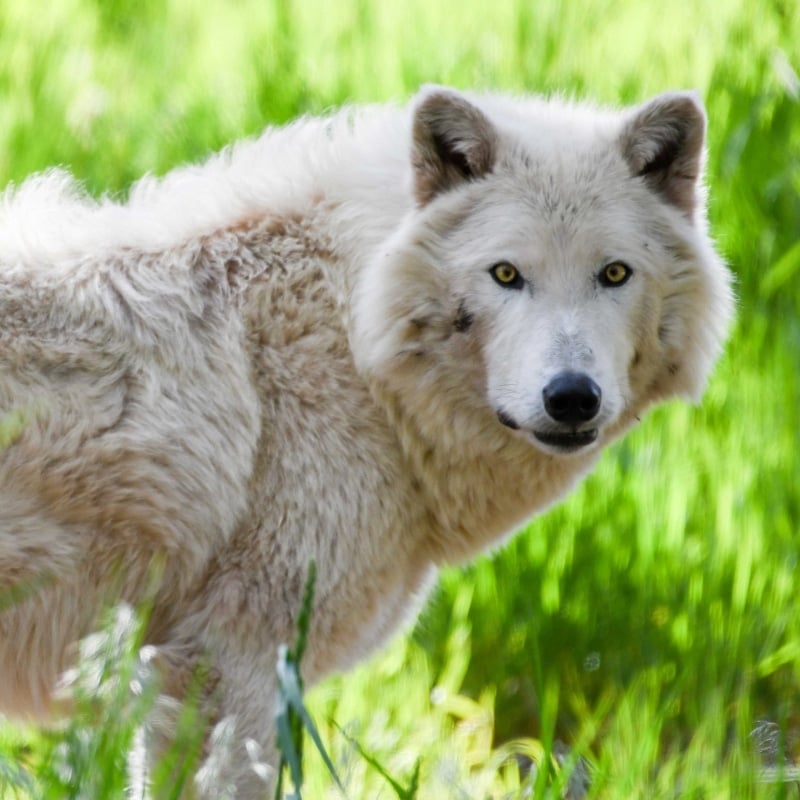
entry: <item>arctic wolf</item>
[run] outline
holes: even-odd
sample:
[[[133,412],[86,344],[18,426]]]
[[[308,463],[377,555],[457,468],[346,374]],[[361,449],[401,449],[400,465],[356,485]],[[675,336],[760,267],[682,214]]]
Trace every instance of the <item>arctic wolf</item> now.
[[[6,599],[0,618],[0,710],[29,717],[51,713],[54,688],[104,604],[149,598],[153,611],[146,639],[157,650],[165,694],[180,698],[199,663],[212,675],[205,701],[210,721],[228,720],[234,731],[234,753],[221,778],[248,799],[266,791],[244,752],[248,739],[270,749],[278,644],[292,641],[309,564],[316,561],[318,580],[304,671],[309,683],[364,656],[414,613],[441,564],[463,561],[500,540],[574,486],[606,446],[634,423],[648,406],[676,394],[698,398],[723,342],[732,307],[729,275],[707,233],[702,178],[705,114],[695,94],[670,92],[637,107],[614,112],[554,101],[465,94],[428,86],[406,108],[374,107],[305,120],[234,147],[204,164],[136,183],[126,204],[88,199],[62,171],[43,174],[5,192],[0,213],[0,410],[26,421],[0,456],[0,587]]]

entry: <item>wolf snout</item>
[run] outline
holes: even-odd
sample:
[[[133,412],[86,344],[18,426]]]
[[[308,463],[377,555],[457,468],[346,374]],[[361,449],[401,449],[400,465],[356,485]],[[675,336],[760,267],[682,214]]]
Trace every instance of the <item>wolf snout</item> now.
[[[573,426],[591,420],[599,413],[603,393],[597,383],[584,373],[564,371],[555,376],[543,389],[543,400],[545,409],[550,417],[557,422]]]

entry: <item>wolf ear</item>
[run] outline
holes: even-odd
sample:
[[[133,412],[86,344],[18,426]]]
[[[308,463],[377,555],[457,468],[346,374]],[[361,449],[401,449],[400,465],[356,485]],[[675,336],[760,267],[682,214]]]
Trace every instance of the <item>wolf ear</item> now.
[[[678,208],[691,220],[698,202],[698,182],[702,173],[706,120],[705,112],[696,94],[687,92],[674,92],[660,95],[639,109],[623,129],[622,142],[623,154],[633,174],[644,179],[653,191]]]
[[[492,169],[496,158],[497,136],[494,127],[484,114],[457,92],[440,87],[428,87],[421,93],[413,113],[412,140],[412,162],[415,197],[420,206],[424,205],[437,195],[462,183],[480,178]]]

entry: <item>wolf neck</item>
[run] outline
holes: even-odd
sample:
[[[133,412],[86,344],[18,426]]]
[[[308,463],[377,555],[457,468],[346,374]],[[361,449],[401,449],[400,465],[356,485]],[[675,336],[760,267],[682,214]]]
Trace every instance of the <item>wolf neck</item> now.
[[[432,559],[438,563],[458,563],[499,542],[564,494],[588,471],[596,459],[596,453],[560,459],[544,454],[522,438],[506,430],[486,408],[451,399],[459,396],[458,387],[448,385],[447,375],[433,380],[411,358],[399,364],[391,380],[375,380],[372,384],[373,397],[386,413],[411,471],[419,485],[434,524],[425,539]]]

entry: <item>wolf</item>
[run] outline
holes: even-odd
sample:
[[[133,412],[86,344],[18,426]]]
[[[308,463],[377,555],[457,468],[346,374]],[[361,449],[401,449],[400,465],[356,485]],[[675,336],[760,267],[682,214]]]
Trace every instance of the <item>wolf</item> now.
[[[277,648],[293,640],[310,563],[319,571],[303,671],[309,685],[371,652],[418,610],[441,565],[461,562],[501,541],[576,485],[607,446],[635,423],[649,406],[677,395],[698,399],[723,345],[733,310],[731,275],[708,233],[704,182],[706,114],[694,92],[668,92],[634,108],[608,109],[557,99],[468,93],[427,85],[407,105],[352,108],[269,131],[196,165],[137,182],[125,201],[89,198],[67,172],[52,170],[6,190],[0,203],[0,413],[24,420],[0,456],[0,711],[36,720],[53,714],[60,677],[75,659],[75,643],[94,629],[108,603],[147,601],[151,611],[144,640],[154,650],[165,696],[181,700],[201,664],[210,677],[202,698],[209,726],[225,719],[233,732],[232,756],[217,777],[246,800],[263,796],[268,788],[246,755],[254,741],[271,758]],[[213,798],[217,789],[199,779],[190,793]]]

